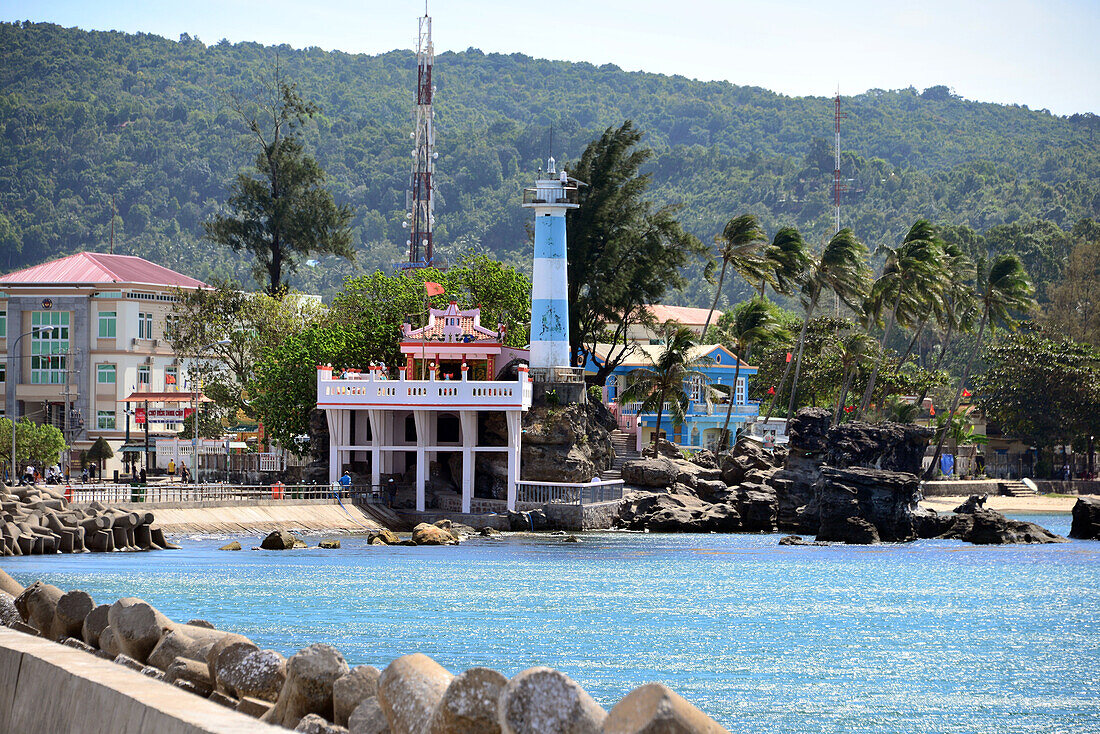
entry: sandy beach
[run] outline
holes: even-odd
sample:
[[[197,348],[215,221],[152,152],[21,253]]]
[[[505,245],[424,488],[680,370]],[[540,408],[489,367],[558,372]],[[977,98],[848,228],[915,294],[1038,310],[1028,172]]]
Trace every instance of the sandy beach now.
[[[986,501],[985,507],[1005,513],[1042,513],[1069,514],[1078,497],[1066,496],[1048,496],[1020,497],[998,496],[989,495]],[[937,496],[924,499],[920,504],[923,507],[941,512],[949,512],[966,500],[967,496]]]

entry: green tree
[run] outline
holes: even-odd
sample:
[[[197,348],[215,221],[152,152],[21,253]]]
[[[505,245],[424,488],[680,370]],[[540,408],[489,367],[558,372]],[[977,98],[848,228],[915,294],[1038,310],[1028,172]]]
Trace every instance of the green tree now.
[[[958,333],[970,333],[973,328],[977,310],[974,283],[976,272],[974,263],[959,246],[953,243],[946,243],[944,247],[945,281],[940,302],[942,306],[938,312],[938,322],[944,334],[932,372],[938,372],[952,344],[953,337]],[[916,402],[921,406],[931,386],[926,385],[922,390]]]
[[[237,174],[228,203],[230,214],[216,216],[204,224],[207,238],[238,251],[247,251],[256,259],[254,274],[258,282],[265,282],[268,294],[277,297],[288,289],[283,273],[296,271],[300,258],[316,254],[333,254],[352,259],[350,223],[353,215],[349,207],[336,204],[330,192],[324,187],[325,175],[317,161],[306,153],[296,129],[320,110],[315,104],[305,102],[298,93],[296,85],[282,80],[277,64],[268,99],[250,105],[234,98],[234,109],[261,150],[254,160],[254,175]]]
[[[88,450],[87,455],[87,460],[95,463],[102,475],[103,463],[114,456],[114,453],[108,442],[101,436],[96,439],[96,440]]]
[[[210,408],[211,404],[207,403],[199,405],[198,438],[219,439],[226,433],[224,424],[219,410]],[[184,418],[181,429],[177,435],[181,440],[192,441],[195,435],[194,414],[193,412]]]
[[[1028,313],[1036,307],[1032,296],[1034,290],[1019,259],[1013,255],[999,255],[988,265],[984,262],[980,263],[977,270],[981,317],[975,343],[958,384],[951,408],[949,422],[954,419],[975,358],[981,348],[983,337],[988,324],[1003,325],[1011,329],[1016,327],[1015,313]],[[935,470],[948,432],[942,429],[939,433],[936,448],[925,479],[930,478]]]
[[[845,380],[838,397],[837,404],[832,423],[836,425],[840,422],[841,414],[846,407],[847,397],[853,381],[868,354],[872,353],[875,346],[873,339],[862,330],[851,330],[841,338],[840,347],[841,366],[845,376]]]
[[[699,352],[696,336],[689,328],[668,323],[667,330],[669,335],[665,346],[650,366],[633,370],[628,375],[628,386],[620,398],[623,403],[640,403],[639,413],[656,413],[656,425],[653,442],[655,448],[658,443],[665,406],[668,405],[673,425],[682,425],[690,400],[687,390],[687,382],[694,377],[702,377],[703,373],[697,369],[709,363],[709,358]]]
[[[732,318],[728,319],[723,329],[723,341],[737,357],[737,362],[727,401],[727,410],[721,434],[719,451],[730,446],[730,437],[729,426],[736,397],[736,387],[742,362],[747,362],[750,357],[752,347],[757,344],[783,338],[787,336],[762,298],[757,298],[734,310]]]
[[[770,282],[777,293],[788,296],[792,295],[803,283],[813,263],[804,240],[798,230],[793,227],[783,227],[777,231],[770,245],[765,248],[764,255],[772,275],[771,279],[761,278],[759,292],[761,298],[765,297],[765,286]]]
[[[579,360],[595,351],[595,345],[606,341],[615,346],[593,380],[601,385],[627,355],[625,335],[630,325],[646,318],[646,306],[659,302],[666,292],[686,285],[681,269],[696,257],[705,257],[705,249],[696,238],[685,232],[675,217],[678,206],[656,206],[646,197],[652,176],[640,173],[640,168],[653,154],[650,149],[636,147],[643,134],[628,120],[617,128],[608,127],[600,138],[590,143],[577,163],[569,168],[573,176],[587,184],[579,189],[579,208],[566,219],[569,268],[570,351]]]
[[[61,431],[52,425],[36,423],[24,416],[15,424],[16,438],[16,452],[15,461],[16,471],[12,478],[17,479],[19,468],[29,463],[37,467],[41,467],[59,463],[62,452],[67,448]],[[6,462],[11,463],[12,421],[7,418],[0,418],[0,457]]]
[[[1089,344],[1100,348],[1100,237],[1092,240],[1079,243],[1073,250],[1065,267],[1062,282],[1050,289],[1051,302],[1044,312],[1044,322],[1050,328],[1075,341]]]
[[[762,250],[767,244],[766,236],[756,217],[750,214],[744,214],[731,219],[725,226],[721,234],[715,236],[715,244],[717,251],[717,258],[722,264],[715,290],[715,295],[702,331],[701,340],[705,341],[708,329],[719,301],[725,281],[727,271],[730,266],[750,283],[754,283],[758,280],[765,283],[771,272]]]

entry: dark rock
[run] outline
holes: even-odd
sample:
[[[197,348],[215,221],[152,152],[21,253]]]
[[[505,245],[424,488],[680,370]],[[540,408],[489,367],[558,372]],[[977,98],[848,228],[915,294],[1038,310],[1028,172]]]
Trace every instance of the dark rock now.
[[[880,539],[891,542],[904,542],[916,539],[911,510],[917,505],[919,481],[915,475],[906,473],[864,468],[841,469],[825,466],[821,470],[822,477],[817,489],[818,516],[820,522],[817,535],[819,541],[838,541],[850,543],[876,542]]]
[[[701,467],[709,469],[719,469],[718,456],[712,451],[704,449],[694,453],[690,459],[691,462]]]
[[[741,437],[736,443],[733,448],[721,453],[718,458],[723,480],[730,485],[738,485],[745,481],[748,473],[754,470],[768,470],[774,468],[774,457],[758,442],[746,437]]]
[[[226,551],[239,551],[243,549],[241,545],[238,541],[234,541],[219,548],[219,550]]]
[[[1064,538],[1060,537],[1033,523],[1008,519],[1001,513],[987,509],[981,509],[969,514],[957,514],[952,516],[953,522],[949,529],[937,537],[961,540],[979,545],[1024,544],[1041,544],[1067,542]]]
[[[387,529],[383,528],[368,535],[368,543],[372,545],[379,544],[374,541],[379,541],[380,544],[389,545],[396,545],[401,542],[399,537],[394,533]]]
[[[675,462],[665,457],[654,457],[652,458],[644,458],[624,463],[622,470],[622,478],[627,484],[640,487],[653,488],[666,488],[675,482],[680,472]]]
[[[757,484],[743,484],[736,489],[736,502],[741,521],[741,530],[749,532],[773,532],[777,529],[778,511],[778,503],[775,490],[765,485]]]
[[[731,497],[731,493],[730,489],[725,482],[720,479],[697,479],[695,483],[695,492],[700,498],[710,502],[725,502],[729,501]]]
[[[662,457],[675,460],[679,460],[683,459],[683,455],[678,447],[667,439],[661,438],[655,444],[651,442],[644,447],[641,452],[643,457],[654,458]]]
[[[1080,497],[1075,504],[1072,511],[1072,523],[1069,537],[1077,539],[1096,540],[1100,539],[1100,497]]]
[[[329,722],[322,717],[316,714],[308,714],[299,721],[294,731],[306,734],[348,734],[348,729]]]
[[[651,493],[638,495],[621,503],[618,522],[623,526],[630,529],[660,532],[734,532],[740,528],[740,518],[735,507],[729,504],[714,504],[705,502],[692,494],[684,493]]]
[[[838,468],[861,467],[920,474],[925,450],[934,433],[933,429],[915,424],[906,424],[887,422],[872,424],[860,421],[841,424],[828,430],[824,464]]]
[[[951,514],[940,514],[933,510],[917,506],[912,513],[914,531],[919,538],[936,538],[948,532],[954,523],[955,516]]]
[[[318,543],[318,547],[324,549],[341,549],[341,544],[340,540],[323,540]]]
[[[771,485],[777,492],[779,528],[806,533],[817,533],[819,522],[816,512],[802,512],[815,498],[815,486],[820,478],[820,467],[824,462],[828,431],[831,415],[828,410],[821,408],[803,408],[790,420],[788,454],[784,468],[772,475]]]
[[[805,546],[812,545],[811,543],[800,536],[796,535],[788,535],[780,539],[779,545],[784,546]]]
[[[986,495],[970,495],[965,502],[954,509],[953,512],[959,514],[971,514],[983,508],[987,499]]]
[[[265,537],[261,543],[260,548],[266,550],[286,550],[306,547],[305,542],[290,532],[283,530],[275,530]]]

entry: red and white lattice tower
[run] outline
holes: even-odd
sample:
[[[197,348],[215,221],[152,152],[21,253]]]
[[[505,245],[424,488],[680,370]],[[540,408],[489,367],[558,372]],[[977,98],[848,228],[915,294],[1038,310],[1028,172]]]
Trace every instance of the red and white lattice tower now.
[[[425,6],[425,15],[419,18],[419,27],[417,51],[417,78],[414,139],[413,162],[407,201],[406,221],[402,224],[408,229],[407,247],[408,251],[408,262],[402,266],[408,268],[431,267],[434,261],[434,165],[438,155],[435,150],[435,135],[433,113],[433,97],[435,89],[432,78],[434,55],[431,31],[431,19]]]
[[[848,188],[842,181],[840,167],[840,140],[841,120],[847,117],[847,113],[841,113],[839,88],[835,98],[835,160],[833,193],[835,213],[834,218],[834,234],[840,231],[840,204],[841,196]]]

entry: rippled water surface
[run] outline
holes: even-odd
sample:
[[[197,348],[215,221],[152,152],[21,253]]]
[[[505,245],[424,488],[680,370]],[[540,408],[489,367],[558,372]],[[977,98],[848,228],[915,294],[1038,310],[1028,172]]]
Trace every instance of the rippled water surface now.
[[[454,672],[480,664],[511,674],[533,665],[549,665],[569,673],[606,707],[643,681],[662,680],[735,732],[1100,732],[1100,542],[1078,542],[1048,546],[987,548],[946,541],[924,541],[905,546],[778,548],[778,536],[588,534],[576,545],[545,536],[470,541],[453,548],[367,547],[362,537],[344,536],[339,551],[218,552],[226,537],[190,537],[175,552],[2,559],[0,565],[23,583],[41,577],[60,587],[85,589],[101,602],[129,595],[145,598],[177,621],[200,617],[289,655],[312,642],[331,642],[353,663],[382,666],[400,654],[423,651]],[[1067,515],[1029,518],[1063,535],[1070,529]],[[260,539],[240,538],[247,549]]]

